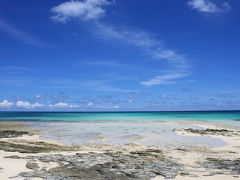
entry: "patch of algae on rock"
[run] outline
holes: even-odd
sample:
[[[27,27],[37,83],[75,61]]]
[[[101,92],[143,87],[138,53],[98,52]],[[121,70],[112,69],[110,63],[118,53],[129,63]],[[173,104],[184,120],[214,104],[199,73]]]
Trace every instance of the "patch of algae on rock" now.
[[[77,150],[77,147],[71,147],[58,145],[44,142],[32,142],[24,141],[24,143],[18,143],[12,142],[0,141],[0,150],[2,150],[8,152],[12,152],[29,153],[43,153],[55,151],[68,151]]]

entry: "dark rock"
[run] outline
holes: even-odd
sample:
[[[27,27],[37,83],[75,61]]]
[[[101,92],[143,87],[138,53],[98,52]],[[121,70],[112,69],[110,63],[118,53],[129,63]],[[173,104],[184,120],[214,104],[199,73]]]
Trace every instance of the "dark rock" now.
[[[23,143],[14,143],[12,142],[0,141],[0,150],[3,150],[7,152],[12,152],[29,153],[40,153],[44,152],[61,151],[68,151],[77,149],[75,147],[61,146],[59,145],[42,142],[27,142],[27,141]]]
[[[187,128],[189,129],[183,129],[183,131],[192,133],[196,134],[205,135],[215,135],[230,136],[239,135],[239,132],[236,132],[232,130],[222,129],[197,129]]]
[[[207,158],[205,162],[202,164],[207,168],[214,169],[218,169],[222,171],[228,171],[235,175],[240,175],[240,158],[238,159],[233,160],[225,159],[208,158]]]
[[[3,158],[16,159],[23,159],[19,156],[15,155],[11,156],[6,156]]]
[[[139,151],[127,153],[116,152],[96,153],[77,153],[74,155],[68,155],[52,154],[30,157],[43,162],[55,162],[59,164],[59,166],[43,173],[47,173],[47,177],[51,177],[52,179],[83,180],[106,180],[130,180],[134,179],[143,180],[147,180],[152,178],[158,175],[165,177],[167,179],[175,178],[179,173],[183,172],[183,165],[176,163],[170,159],[164,156],[161,150],[154,150],[150,149],[145,151]]]
[[[5,131],[0,131],[0,138],[12,138],[21,136],[26,135],[30,135],[30,133],[25,131],[21,131],[9,130],[3,130]]]
[[[42,178],[47,177],[43,174],[45,173],[41,171],[33,171],[29,172],[23,172],[18,175],[26,178],[30,178],[34,177],[37,178],[35,177],[39,178]]]
[[[28,162],[26,165],[27,168],[30,169],[35,170],[39,169],[39,167],[37,163],[32,163]]]

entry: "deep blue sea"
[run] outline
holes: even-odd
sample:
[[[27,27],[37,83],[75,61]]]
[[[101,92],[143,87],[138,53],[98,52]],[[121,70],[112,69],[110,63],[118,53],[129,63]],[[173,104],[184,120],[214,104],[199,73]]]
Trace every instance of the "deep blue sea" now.
[[[240,111],[189,111],[185,112],[181,111],[182,112],[0,112],[0,121],[65,121],[69,122],[74,121],[72,122],[93,121],[131,121],[129,122],[136,121],[142,122],[145,121],[209,121],[214,122],[218,121],[225,122],[240,122]]]

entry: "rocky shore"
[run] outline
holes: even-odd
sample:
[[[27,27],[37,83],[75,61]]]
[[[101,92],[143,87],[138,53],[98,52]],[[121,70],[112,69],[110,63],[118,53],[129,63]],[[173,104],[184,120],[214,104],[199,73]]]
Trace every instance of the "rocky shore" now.
[[[177,148],[157,148],[143,147],[139,145],[134,146],[130,144],[118,149],[110,148],[105,149],[99,146],[100,148],[94,145],[87,148],[83,146],[67,146],[40,140],[34,131],[21,129],[19,130],[8,129],[0,128],[0,177],[3,177],[7,167],[1,167],[7,164],[1,163],[1,161],[7,161],[16,163],[21,161],[21,165],[26,169],[10,176],[14,179],[30,179],[65,180],[86,180],[90,179],[103,180],[107,179],[126,180],[136,179],[141,180],[156,179],[171,179],[198,178],[203,177],[207,180],[210,177],[228,177],[228,180],[240,178],[240,148],[237,144],[240,138],[238,130],[222,129],[214,129],[210,128],[202,129],[184,129],[172,130],[177,132],[189,135],[193,134],[201,136],[213,136],[221,138],[227,138],[231,139],[230,143],[228,148],[210,148],[196,146]]]
[[[58,179],[117,179],[121,180],[136,179],[149,179],[155,177],[159,175],[167,179],[173,179],[184,170],[182,165],[173,161],[158,150],[148,149],[150,150],[131,152],[127,153],[119,152],[111,152],[97,153],[93,152],[85,153],[77,153],[73,155],[51,154],[40,156],[29,156],[25,157],[28,161],[35,162],[39,161],[43,163],[57,163],[59,166],[49,170],[41,169],[37,166],[37,163],[26,164],[31,169],[33,169],[33,171],[26,173],[21,173],[20,176],[26,177],[34,177]],[[13,157],[16,158],[21,158],[19,157]]]

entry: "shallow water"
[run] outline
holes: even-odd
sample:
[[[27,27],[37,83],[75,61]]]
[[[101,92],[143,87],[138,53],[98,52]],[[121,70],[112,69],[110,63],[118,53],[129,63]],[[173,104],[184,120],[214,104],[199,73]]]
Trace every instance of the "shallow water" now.
[[[168,147],[197,146],[216,147],[225,145],[225,143],[219,139],[211,138],[204,136],[178,136],[172,129],[191,128],[199,128],[201,127],[184,124],[168,124],[163,122],[182,122],[203,121],[223,125],[228,125],[240,129],[240,111],[208,111],[204,112],[0,112],[0,121],[23,121],[35,129],[42,129],[45,138],[53,140],[59,140],[61,143],[69,145],[81,145],[87,143],[102,143],[123,145],[127,143],[136,143],[147,146]]]
[[[69,122],[62,123],[60,122],[56,123],[50,122],[28,122],[27,124],[34,129],[39,129],[43,130],[43,137],[49,139],[59,141],[64,144],[69,145],[83,145],[87,143],[98,144],[104,144],[123,145],[129,143],[135,143],[146,146],[157,147],[188,147],[193,146],[218,147],[226,145],[222,140],[205,136],[181,136],[176,134],[172,129],[191,128],[200,129],[201,127],[184,124],[183,125],[159,123],[133,122],[109,122],[105,123],[83,122],[79,123]]]

